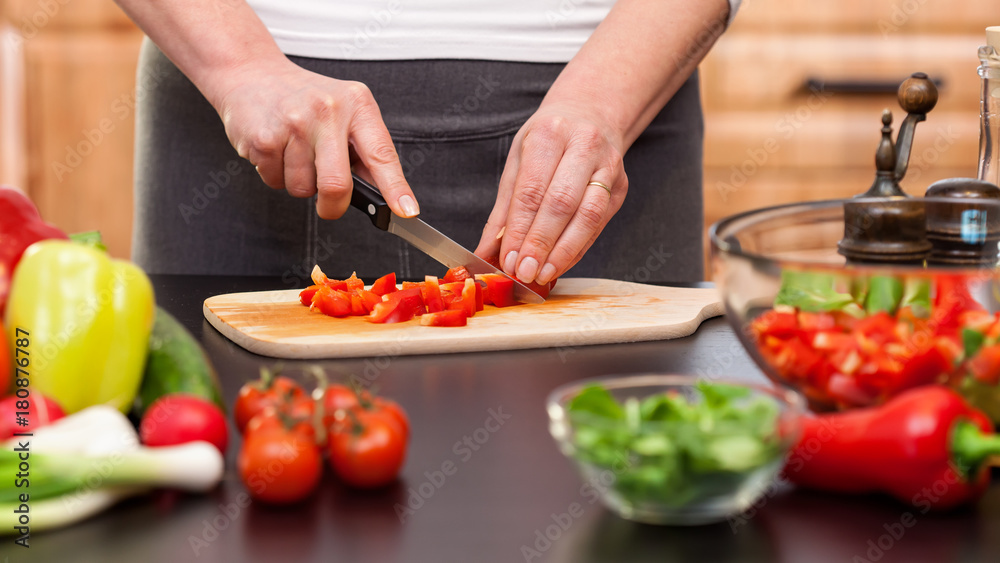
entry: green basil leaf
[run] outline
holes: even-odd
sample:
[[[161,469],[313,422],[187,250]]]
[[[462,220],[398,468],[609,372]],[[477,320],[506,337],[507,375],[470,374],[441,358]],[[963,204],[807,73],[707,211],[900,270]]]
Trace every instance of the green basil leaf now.
[[[874,314],[880,312],[894,313],[898,307],[903,296],[903,284],[901,280],[893,276],[872,276],[869,280],[869,288],[865,303],[865,310],[870,314]]]
[[[964,349],[964,357],[967,359],[974,357],[979,351],[983,345],[985,340],[985,334],[977,330],[967,327],[962,329],[961,335]]]
[[[900,307],[910,307],[914,314],[921,318],[925,318],[929,317],[931,308],[930,295],[931,283],[929,279],[916,277],[912,277],[905,280],[903,295],[900,303]]]
[[[838,275],[817,272],[782,270],[782,284],[775,298],[775,305],[786,305],[810,312],[826,312],[838,310],[855,302],[852,294],[840,292],[836,288],[838,280]]]
[[[589,413],[615,420],[622,420],[626,416],[622,407],[607,390],[597,385],[590,385],[583,389],[579,394],[568,402],[567,411],[571,413]]]

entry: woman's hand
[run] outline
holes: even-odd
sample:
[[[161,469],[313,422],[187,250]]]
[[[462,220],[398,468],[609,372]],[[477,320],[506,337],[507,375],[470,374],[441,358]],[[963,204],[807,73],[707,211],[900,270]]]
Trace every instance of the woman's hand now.
[[[265,183],[274,189],[284,189],[293,197],[308,198],[318,193],[317,214],[324,219],[340,218],[349,206],[353,184],[351,169],[378,186],[393,212],[401,216],[413,216],[419,213],[418,205],[403,175],[398,157],[377,105],[369,89],[361,83],[332,79],[303,69],[286,60],[280,61],[254,62],[226,78],[227,88],[215,103],[230,141],[240,155],[254,165]]]
[[[544,103],[515,136],[499,185],[498,197],[476,252],[482,257],[499,256],[504,271],[526,283],[533,281],[544,284],[560,276],[579,261],[611,218],[620,208],[627,192],[628,182],[623,166],[624,139],[596,113],[568,102]]]

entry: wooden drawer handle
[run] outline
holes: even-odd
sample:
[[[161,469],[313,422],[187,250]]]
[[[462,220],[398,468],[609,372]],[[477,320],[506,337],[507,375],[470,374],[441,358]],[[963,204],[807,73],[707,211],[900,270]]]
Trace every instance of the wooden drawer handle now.
[[[820,91],[833,94],[862,95],[870,95],[877,94],[893,95],[897,94],[901,80],[894,81],[862,80],[825,80],[818,78],[806,78],[804,88],[808,91]],[[943,88],[944,81],[940,79],[932,79],[933,84],[939,89]]]

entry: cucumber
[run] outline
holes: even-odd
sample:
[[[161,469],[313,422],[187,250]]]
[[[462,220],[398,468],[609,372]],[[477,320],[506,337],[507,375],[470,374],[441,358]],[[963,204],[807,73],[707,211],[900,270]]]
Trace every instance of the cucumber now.
[[[148,354],[142,382],[136,398],[135,409],[140,417],[156,399],[168,394],[179,393],[194,395],[215,403],[225,412],[225,408],[217,375],[205,352],[187,329],[165,310],[157,306],[154,323],[149,341]]]

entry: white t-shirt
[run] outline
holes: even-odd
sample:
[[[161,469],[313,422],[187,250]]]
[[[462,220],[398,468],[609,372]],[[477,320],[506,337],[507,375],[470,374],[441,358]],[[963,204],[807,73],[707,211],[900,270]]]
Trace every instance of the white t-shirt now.
[[[445,0],[406,1],[402,0],[248,0],[285,54],[316,58],[361,60],[430,59],[476,59],[533,62],[569,62],[614,5],[615,0]],[[730,0],[730,22],[742,0]]]

